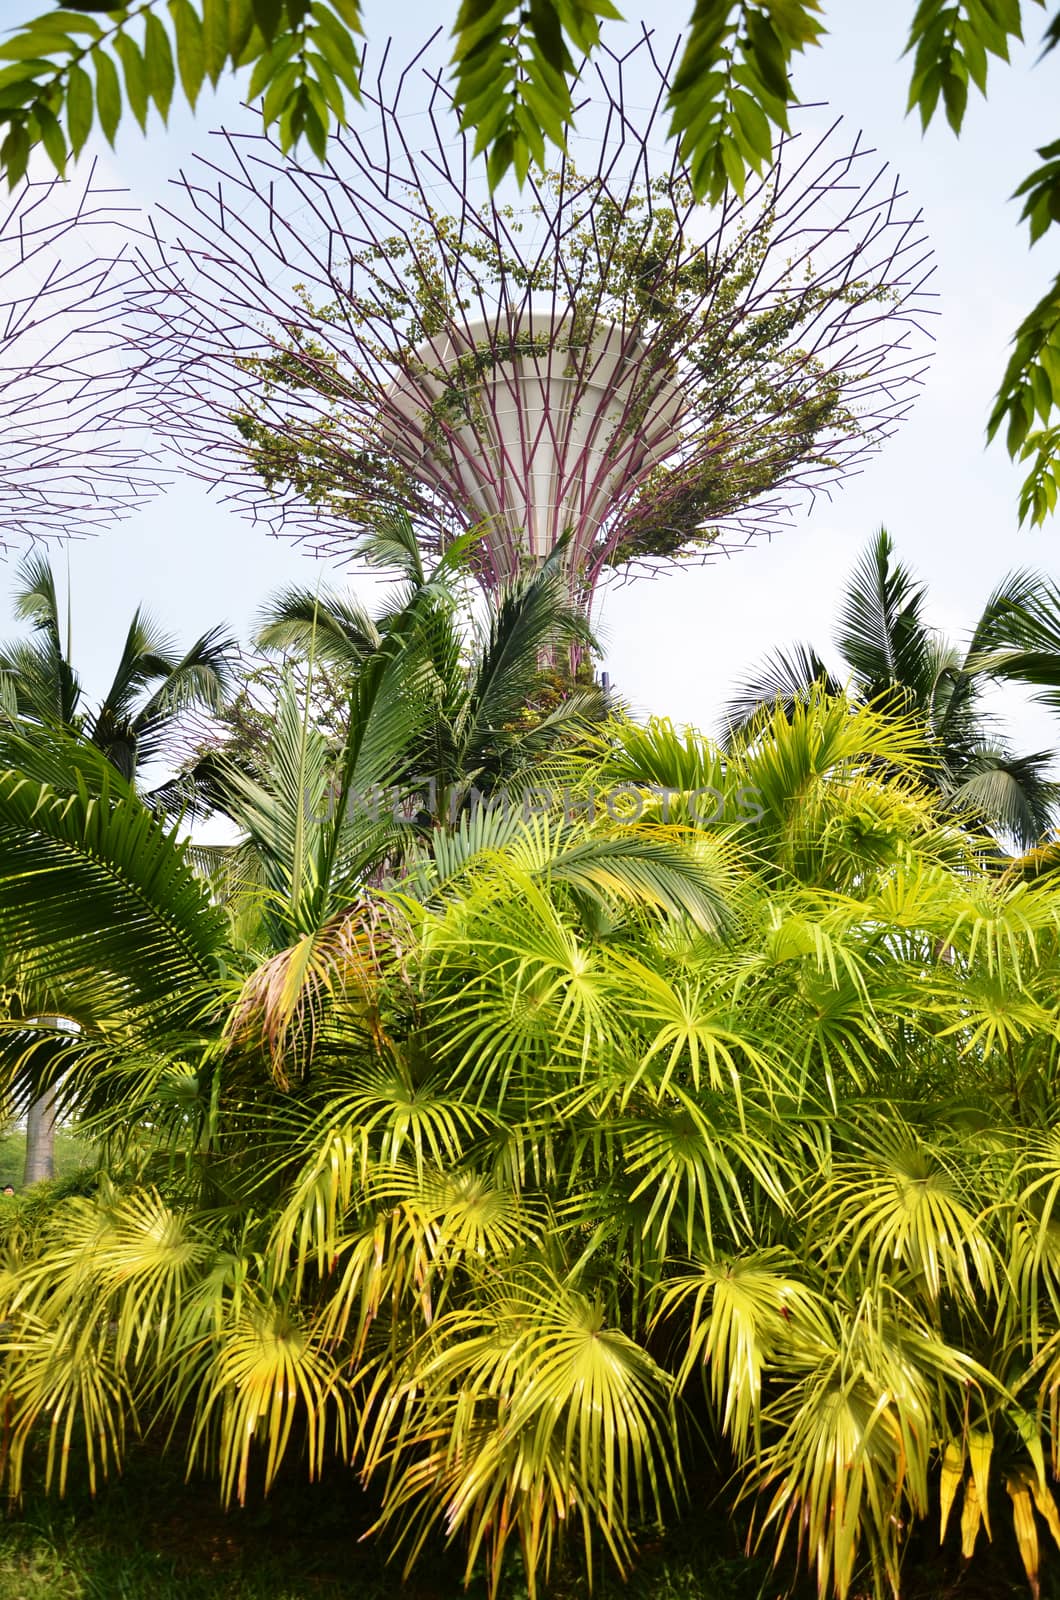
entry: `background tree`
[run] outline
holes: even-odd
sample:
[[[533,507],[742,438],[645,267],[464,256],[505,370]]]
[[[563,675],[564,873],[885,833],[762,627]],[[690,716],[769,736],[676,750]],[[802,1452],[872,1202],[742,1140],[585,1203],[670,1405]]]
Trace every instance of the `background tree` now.
[[[218,627],[199,637],[183,655],[140,608],[129,625],[113,680],[96,707],[85,706],[82,681],[71,659],[72,623],[70,595],[64,618],[61,614],[53,570],[45,555],[35,552],[23,559],[16,573],[14,599],[16,615],[31,624],[32,636],[0,647],[0,677],[6,685],[7,703],[21,719],[51,727],[63,727],[96,747],[129,782],[141,777],[147,766],[173,754],[173,742],[185,713],[198,709],[219,713],[229,690],[236,642]]]
[[[82,0],[17,27],[0,52],[0,121],[6,128],[0,160],[12,183],[25,173],[32,146],[42,144],[58,168],[84,147],[95,122],[112,142],[126,105],[143,128],[152,103],[166,120],[177,81],[193,106],[205,80],[217,83],[226,70],[250,71],[246,97],[261,100],[264,119],[287,150],[302,140],[323,160],[330,126],[346,122],[349,102],[359,98],[360,0],[142,0],[114,7],[106,0]],[[798,94],[791,74],[797,56],[825,34],[824,7],[813,0],[697,0],[671,90],[672,130],[698,195],[716,201],[730,183],[740,192],[749,172],[761,173]],[[521,182],[532,164],[545,168],[547,141],[562,148],[574,116],[573,88],[581,59],[601,47],[602,23],[620,17],[611,0],[461,0],[453,25],[452,80],[456,106],[486,157],[493,184],[512,168]],[[1040,523],[1056,506],[1060,472],[1060,282],[1059,276],[1019,327],[989,423],[990,435],[1003,431],[1009,452],[1032,463],[1020,496],[1020,515]],[[972,85],[985,95],[990,60],[1007,60],[1010,41],[1021,38],[1030,0],[924,0],[913,12],[907,49],[913,60],[909,100],[927,127],[941,105],[954,132],[960,131]],[[1032,243],[1060,221],[1060,140],[1038,151],[1042,163],[1019,186]],[[1044,54],[1060,43],[1060,11],[1046,24]]]
[[[264,608],[257,638],[258,646],[319,661],[355,681],[377,658],[398,651],[405,657],[408,684],[419,683],[422,721],[404,756],[404,769],[421,787],[421,801],[435,822],[459,815],[472,788],[484,796],[507,794],[511,802],[539,774],[542,759],[584,733],[586,724],[605,715],[603,697],[593,682],[590,653],[595,643],[582,611],[569,600],[561,548],[539,569],[509,583],[477,614],[464,582],[474,535],[452,544],[428,572],[412,521],[398,516],[386,522],[360,547],[363,557],[396,580],[395,592],[377,617],[371,618],[346,595],[288,590]]]
[[[172,810],[229,812],[233,788],[262,778],[274,747],[280,705],[288,705],[299,720],[311,719],[329,784],[341,772],[346,752],[366,739],[368,722],[388,707],[385,736],[372,733],[373,772],[362,771],[353,786],[354,804],[366,813],[396,810],[415,833],[456,819],[476,795],[518,807],[524,790],[541,775],[541,761],[582,738],[588,725],[605,714],[604,697],[592,678],[590,629],[566,591],[560,548],[540,569],[512,582],[476,611],[468,586],[467,559],[473,536],[454,541],[429,569],[410,520],[381,517],[361,548],[367,563],[385,572],[393,585],[387,601],[374,617],[352,595],[329,589],[286,589],[262,608],[255,643],[266,656],[251,689],[242,691],[217,719],[209,743],[199,746],[188,768],[155,794]]]
[[[67,597],[66,618],[62,618],[53,570],[47,558],[38,552],[28,555],[18,567],[14,597],[16,614],[31,624],[32,636],[0,647],[0,681],[4,686],[4,705],[17,721],[50,730],[63,729],[94,748],[130,783],[149,765],[173,753],[173,741],[185,714],[192,709],[221,710],[228,687],[234,643],[217,628],[196,641],[183,657],[140,609],[131,621],[112,683],[95,708],[85,706],[82,682],[71,660],[71,596]],[[26,1184],[54,1175],[55,1111],[52,1086],[27,1104]],[[67,997],[56,997],[59,1004],[35,1004],[25,991],[19,1003],[47,1014],[53,1029],[77,1025]]]
[[[1046,657],[999,647],[1021,637],[1028,645],[1047,608],[1048,586],[1034,573],[1015,573],[1004,580],[988,599],[965,647],[958,648],[926,621],[926,589],[896,557],[889,533],[881,528],[851,575],[834,636],[835,647],[848,673],[835,675],[811,645],[797,644],[775,652],[741,686],[727,707],[728,739],[753,736],[755,728],[778,707],[789,713],[795,703],[821,691],[872,707],[905,723],[912,719],[922,728],[928,777],[954,808],[1029,850],[1039,842],[1053,821],[1060,789],[1048,776],[1052,752],[1015,754],[984,706],[984,690],[1001,674],[1025,680],[1034,667],[1045,672]]]

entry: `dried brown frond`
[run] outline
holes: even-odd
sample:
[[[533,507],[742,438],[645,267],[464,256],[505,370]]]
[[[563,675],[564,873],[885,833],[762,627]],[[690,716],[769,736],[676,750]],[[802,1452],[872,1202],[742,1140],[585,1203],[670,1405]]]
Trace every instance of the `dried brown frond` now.
[[[410,930],[402,914],[384,900],[362,895],[355,904],[260,964],[247,978],[226,1023],[222,1036],[229,1049],[260,1049],[267,1055],[273,1080],[283,1090],[289,1090],[292,1080],[308,1077],[314,1052],[329,1007],[340,1007],[362,1024],[378,1046],[385,1038],[379,1005],[384,980],[396,972],[406,982],[405,954]]]

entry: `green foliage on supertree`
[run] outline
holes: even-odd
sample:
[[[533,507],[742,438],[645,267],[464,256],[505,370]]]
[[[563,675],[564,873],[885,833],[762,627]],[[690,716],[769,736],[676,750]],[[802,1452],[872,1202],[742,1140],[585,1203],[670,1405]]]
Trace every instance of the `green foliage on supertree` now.
[[[814,283],[812,261],[777,270],[763,304],[753,298],[772,244],[772,220],[768,210],[742,227],[724,252],[694,243],[697,213],[688,179],[658,179],[618,201],[599,180],[582,180],[571,163],[542,180],[541,198],[526,206],[496,206],[496,237],[461,226],[459,219],[428,209],[406,229],[354,253],[332,272],[344,290],[333,302],[316,304],[303,285],[296,290],[303,322],[287,317],[284,334],[267,353],[240,359],[265,405],[241,410],[234,419],[255,470],[268,489],[288,488],[357,530],[383,510],[400,506],[422,525],[438,520],[430,487],[369,425],[383,372],[433,395],[418,421],[426,445],[444,453],[447,430],[488,426],[483,394],[492,379],[524,358],[553,359],[557,374],[579,378],[591,340],[603,329],[634,330],[637,371],[621,419],[604,451],[617,457],[671,390],[683,396],[685,441],[654,466],[578,556],[585,567],[693,555],[716,542],[719,524],[789,483],[800,467],[830,467],[829,442],[856,430],[858,420],[846,394],[866,378],[863,370],[835,370],[800,346],[800,335],[825,310],[888,305],[896,293],[884,284],[851,279],[838,287]],[[487,329],[476,343],[438,361],[437,348],[480,306],[498,306],[510,298],[532,308],[522,327]],[[565,205],[563,234],[554,255],[521,251],[519,235],[546,236]],[[323,327],[356,333],[348,358],[318,335]],[[557,307],[547,329],[535,327],[534,296]],[[298,405],[277,423],[287,393]]]

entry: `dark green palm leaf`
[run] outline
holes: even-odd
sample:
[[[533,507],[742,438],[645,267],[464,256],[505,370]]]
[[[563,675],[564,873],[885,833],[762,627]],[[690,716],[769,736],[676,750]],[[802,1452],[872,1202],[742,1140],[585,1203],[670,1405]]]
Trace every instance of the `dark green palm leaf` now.
[[[894,561],[893,541],[882,527],[853,573],[840,615],[834,643],[856,674],[866,698],[872,699],[893,685],[900,685],[922,701],[928,678],[930,632],[923,615],[926,591],[905,566]]]
[[[346,670],[356,670],[382,643],[382,634],[369,613],[353,599],[332,590],[315,591],[291,587],[274,596],[259,615],[255,639],[259,648],[315,658]]]
[[[204,982],[215,975],[224,940],[225,922],[185,859],[185,849],[120,782],[104,771],[93,791],[83,781],[61,794],[15,770],[0,771],[0,928],[5,946],[23,953],[39,982],[56,986],[96,966],[133,984],[137,1002],[192,1003]]]
[[[744,733],[764,712],[778,706],[787,712],[796,701],[803,699],[817,687],[832,695],[841,695],[845,689],[810,645],[797,643],[787,648],[773,652],[753,674],[743,679],[727,703],[723,717],[724,743],[730,742],[734,734]]]

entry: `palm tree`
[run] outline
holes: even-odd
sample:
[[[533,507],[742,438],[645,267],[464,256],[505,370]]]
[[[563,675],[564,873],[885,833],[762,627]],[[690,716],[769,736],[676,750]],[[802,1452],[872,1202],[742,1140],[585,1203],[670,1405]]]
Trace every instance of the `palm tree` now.
[[[1060,586],[1040,574],[1027,574],[1022,585],[998,604],[988,634],[981,642],[981,651],[971,661],[971,668],[1029,686],[1036,691],[1034,699],[1055,712],[1060,712]]]
[[[270,876],[225,907],[192,869],[190,853],[92,750],[67,761],[61,734],[6,747],[0,778],[0,940],[26,984],[81,994],[88,1025],[71,1037],[14,1015],[0,1031],[0,1061],[14,1083],[46,1052],[93,1117],[119,1184],[55,1203],[31,1237],[0,1215],[6,1251],[0,1305],[11,1487],[17,1489],[30,1440],[48,1441],[51,1477],[61,1484],[75,1444],[95,1481],[121,1461],[126,1418],[150,1425],[219,1477],[226,1500],[244,1498],[254,1457],[271,1483],[285,1457],[301,1455],[313,1475],[351,1457],[380,1498],[379,1530],[409,1566],[439,1537],[460,1540],[496,1594],[508,1544],[520,1542],[533,1595],[564,1537],[628,1567],[638,1527],[674,1517],[694,1468],[755,1503],[758,1537],[797,1553],[826,1597],[893,1596],[913,1527],[958,1513],[963,1555],[977,1557],[1007,1505],[1033,1583],[1039,1528],[1060,1526],[1053,1494],[1057,1423],[1060,1160],[1052,1121],[1060,1074],[1060,919],[1055,886],[984,873],[971,842],[920,779],[924,744],[915,724],[817,694],[731,756],[663,724],[613,729],[570,767],[574,785],[594,770],[674,791],[669,809],[629,821],[464,812],[455,827],[433,829],[389,890],[367,887],[343,808],[313,832],[283,798],[312,767],[309,730],[285,710],[242,817]],[[756,808],[697,828],[691,799],[715,779],[757,789]],[[353,766],[392,744],[390,696],[376,692]]]
[[[408,519],[384,521],[363,553],[395,582],[387,604],[375,618],[341,592],[289,589],[275,598],[262,613],[256,644],[280,660],[265,715],[257,716],[251,739],[238,734],[197,761],[193,774],[163,793],[169,800],[232,813],[232,795],[246,793],[268,758],[269,740],[283,718],[310,726],[317,776],[300,775],[316,796],[311,806],[344,804],[385,811],[406,827],[374,833],[377,847],[386,836],[391,869],[414,834],[426,834],[481,802],[518,806],[527,787],[546,776],[541,764],[569,747],[606,714],[603,696],[593,683],[561,683],[543,663],[593,642],[584,617],[570,605],[558,552],[533,573],[510,584],[478,615],[468,613],[464,583],[469,538],[452,544],[429,573]]]
[[[230,687],[236,643],[217,628],[203,635],[183,655],[140,608],[130,622],[112,683],[96,707],[86,707],[80,676],[70,658],[72,629],[68,602],[65,623],[61,616],[53,570],[45,555],[32,553],[19,565],[14,596],[16,615],[31,624],[32,637],[0,647],[0,678],[6,683],[7,703],[22,719],[42,725],[67,728],[98,749],[126,779],[136,780],[148,764],[168,756],[183,714],[198,708],[220,712]]]
[[[19,566],[14,594],[16,615],[31,624],[32,638],[0,646],[0,676],[8,715],[34,727],[66,729],[99,752],[125,778],[132,783],[148,765],[173,753],[173,743],[185,713],[198,708],[219,712],[229,687],[235,643],[216,629],[200,637],[183,656],[139,608],[128,629],[114,678],[102,700],[92,709],[84,704],[83,686],[71,658],[70,596],[64,628],[53,571],[45,555],[31,552]],[[26,1185],[54,1175],[55,1110],[53,1089],[27,1104]],[[52,1018],[53,1026],[74,1026],[76,1021],[65,1013]],[[157,796],[149,792],[144,797],[148,804],[156,803]]]
[[[964,649],[940,636],[925,620],[926,590],[905,565],[895,560],[891,537],[882,527],[853,571],[833,641],[846,673],[834,673],[811,645],[799,644],[774,652],[731,698],[726,715],[728,742],[747,736],[762,714],[778,706],[789,708],[815,688],[918,722],[930,760],[924,772],[954,810],[1029,849],[1052,825],[1059,790],[1047,775],[1052,753],[1016,754],[999,735],[983,705],[983,690],[992,679],[1019,676],[1016,652],[1003,656],[998,647],[1013,642],[1021,617],[1028,632],[1040,606],[1041,578],[1022,571],[1007,577],[989,597]]]

